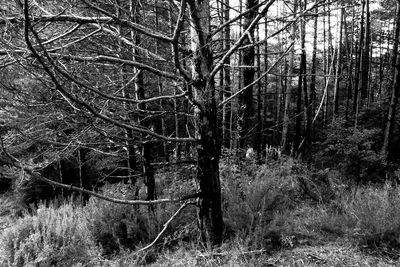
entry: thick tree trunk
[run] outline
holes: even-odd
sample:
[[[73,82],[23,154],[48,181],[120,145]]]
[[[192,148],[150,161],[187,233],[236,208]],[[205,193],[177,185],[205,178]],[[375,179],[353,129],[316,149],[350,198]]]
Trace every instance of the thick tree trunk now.
[[[223,225],[221,205],[221,189],[219,177],[219,167],[220,145],[218,139],[218,126],[215,107],[211,102],[209,105],[206,105],[206,111],[199,114],[198,119],[200,138],[197,145],[198,160],[197,175],[200,185],[201,192],[200,213],[199,211],[200,226],[204,240],[214,245],[216,245],[222,242],[222,237]]]
[[[222,242],[223,222],[221,204],[221,189],[219,175],[219,168],[220,148],[218,123],[215,86],[214,81],[210,76],[213,61],[210,38],[210,3],[206,0],[189,0],[190,13],[192,24],[191,31],[193,58],[192,76],[197,106],[196,111],[196,121],[198,137],[197,148],[198,157],[197,178],[200,185],[201,195],[200,203],[199,222],[203,238],[208,244],[217,245]]]

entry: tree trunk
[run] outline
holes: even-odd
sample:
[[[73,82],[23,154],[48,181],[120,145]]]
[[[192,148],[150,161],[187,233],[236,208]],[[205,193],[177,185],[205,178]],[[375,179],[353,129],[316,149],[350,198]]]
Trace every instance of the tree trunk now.
[[[197,149],[198,157],[197,178],[200,185],[201,195],[199,217],[199,221],[200,227],[204,241],[211,245],[217,245],[222,242],[223,222],[221,204],[221,189],[219,175],[219,169],[220,147],[218,129],[218,122],[214,80],[210,76],[213,60],[211,47],[210,20],[210,3],[206,0],[189,0],[191,22],[192,20],[191,37],[193,54],[193,63],[192,72],[193,84],[197,104],[196,111],[197,130],[198,134]]]
[[[341,61],[342,47],[342,35],[344,12],[344,8],[342,8],[338,10],[340,13],[338,17],[339,28],[337,30],[338,34],[337,39],[338,37],[337,44],[337,54],[336,69],[334,93],[334,115],[337,116],[339,115],[339,91],[341,70],[340,59]]]
[[[316,106],[316,77],[317,57],[317,47],[318,27],[318,16],[317,14],[314,18],[314,29],[313,44],[311,70],[310,94],[311,106],[311,110],[310,114],[311,118],[314,118],[315,114]],[[314,13],[318,14],[318,8],[316,8]],[[313,129],[309,129],[311,130],[310,136],[312,136]]]
[[[362,33],[364,36],[364,40],[362,48],[360,66],[360,77],[359,90],[361,95],[361,99],[364,105],[368,95],[369,74],[369,70],[370,42],[370,17],[369,4],[369,0],[365,0],[364,2],[363,0],[363,6],[365,6],[365,23],[364,32]]]
[[[360,35],[359,39],[357,52],[356,57],[355,78],[354,80],[355,82],[354,90],[355,89],[353,100],[353,111],[356,115],[356,122],[357,120],[357,116],[359,105],[358,107],[359,101],[359,94],[360,90],[359,85],[361,81],[360,76],[360,72],[363,70],[361,69],[362,63],[362,50],[364,43],[364,16],[365,4],[365,0],[362,0],[361,16],[360,23]]]
[[[305,28],[305,21],[301,20],[300,30],[301,32],[300,36],[301,40],[300,68],[299,75],[297,95],[296,123],[296,132],[294,146],[296,153],[299,153],[300,145],[302,134],[303,108],[302,110],[302,92],[304,89],[304,93],[305,103],[304,108],[308,110],[308,100],[306,74],[306,58],[305,39],[306,35]],[[307,1],[305,0],[301,8],[302,10],[306,10]],[[310,119],[307,116],[306,120]],[[308,111],[306,111],[306,112],[308,116]]]
[[[256,66],[257,66],[256,78],[258,79],[257,86],[257,136],[254,149],[255,148],[259,156],[262,153],[264,145],[263,138],[263,134],[262,130],[264,125],[262,115],[263,108],[262,99],[261,80],[257,78],[259,78],[261,74],[261,52],[260,45],[257,45],[256,54],[257,62]],[[256,31],[256,40],[257,44],[260,40],[260,36],[259,27],[257,24]]]
[[[294,61],[294,52],[295,54],[294,46],[292,46],[290,50],[289,60],[289,64],[287,72],[287,80],[286,89],[285,96],[286,94],[284,110],[283,125],[281,142],[282,150],[287,153],[287,138],[290,120],[289,122],[289,112],[291,100],[292,82],[292,77]],[[290,37],[290,43],[294,41],[296,37],[295,36],[297,28],[297,24],[293,22]],[[298,0],[294,0],[293,8],[293,12],[294,16],[296,15],[297,11],[298,4]]]
[[[350,101],[352,98],[353,88],[354,84],[353,67],[354,63],[353,56],[354,55],[353,50],[353,46],[354,42],[352,37],[348,35],[348,28],[346,16],[346,10],[343,10],[344,19],[343,20],[344,25],[345,45],[346,49],[347,65],[347,77],[346,88],[347,92],[346,105],[346,109],[345,114],[346,120],[348,119],[350,108]],[[354,33],[354,20],[352,20],[351,28],[351,32]],[[354,16],[354,7],[353,9],[353,18]]]
[[[248,141],[248,136],[254,125],[252,117],[254,116],[253,97],[253,86],[249,86],[243,93],[239,95],[238,125],[239,141],[239,148],[245,148],[246,144],[253,146],[255,142]],[[252,43],[254,43],[254,28],[249,31],[249,32],[246,38],[243,43],[244,47],[243,52],[242,63],[245,67],[243,71],[243,87],[250,85],[254,81],[255,71],[254,67],[255,53],[255,49]],[[246,5],[246,11],[250,11],[244,17],[244,27],[246,30],[257,14],[257,8],[258,0],[247,0]]]
[[[223,138],[224,142],[223,143],[224,147],[228,148],[232,148],[231,145],[231,141],[232,135],[231,131],[232,101],[228,104],[223,106],[223,122],[222,126],[223,132]],[[229,68],[230,63],[230,59],[228,59],[223,69],[224,77],[223,87],[224,91],[224,99],[230,98],[231,94],[231,83],[230,66]],[[224,51],[228,51],[230,48],[230,27],[229,25],[224,29],[223,48]],[[230,18],[229,11],[230,4],[230,0],[224,0],[224,12],[223,10],[224,18],[224,22],[228,22]]]
[[[392,63],[396,62],[395,63],[394,67],[394,74],[392,87],[391,92],[389,108],[386,120],[386,125],[384,133],[384,140],[383,145],[381,150],[381,154],[384,160],[386,161],[390,160],[390,152],[389,147],[391,140],[393,136],[393,130],[395,122],[395,118],[398,101],[400,88],[400,57],[398,52],[398,48],[400,32],[400,0],[397,0],[397,11],[395,32],[395,36],[393,48],[393,54]]]
[[[325,41],[323,44],[323,72],[324,76],[323,81],[324,79],[323,87],[324,87],[326,91],[326,95],[324,99],[323,100],[323,125],[325,125],[327,121],[328,103],[328,95],[327,76],[329,69],[329,61],[327,58],[327,45]],[[324,13],[323,20],[323,40],[326,40],[326,6],[323,6],[323,15]]]
[[[162,144],[162,149],[161,153],[167,162],[169,161],[169,155],[167,147],[167,142],[163,141]],[[157,29],[159,26],[159,17],[158,4],[158,0],[155,0],[154,12],[155,14],[155,25]],[[166,136],[167,135],[166,130],[166,125],[164,116],[161,116],[160,121],[162,135]],[[157,77],[158,82],[157,83],[159,96],[163,94],[163,86],[162,79],[161,77]],[[155,53],[158,54],[159,52],[159,45],[160,45],[158,40],[156,40],[155,43]],[[161,110],[163,107],[163,100],[160,100],[159,103]]]
[[[125,129],[125,136],[127,140],[125,143],[127,148],[126,153],[127,158],[126,161],[126,169],[125,173],[127,178],[132,185],[136,185],[136,179],[132,177],[134,177],[134,173],[137,167],[135,148],[134,140],[135,140],[133,131],[131,130]],[[120,71],[120,78],[122,83],[125,84],[126,74],[133,70],[129,69],[129,67],[122,67]],[[122,90],[122,94],[124,98],[131,98],[133,89],[132,87],[126,87]],[[123,46],[122,42],[119,42],[119,56],[124,59],[129,58],[129,56],[123,53]],[[125,110],[128,115],[132,108],[133,107],[129,103],[124,102],[123,105]],[[120,17],[121,15],[119,7],[122,5],[118,0],[115,7],[117,16]],[[135,11],[132,8],[133,4],[132,1],[130,4],[131,12],[132,17]],[[124,29],[120,26],[119,31],[122,33]],[[132,50],[132,54],[137,55],[136,51]],[[133,37],[133,32],[129,32]],[[135,73],[139,70],[134,69]],[[135,119],[133,118],[125,118],[128,119]],[[123,180],[126,181],[126,179]]]
[[[147,200],[153,200],[156,198],[156,194],[155,181],[153,167],[151,166],[152,158],[152,142],[145,141],[142,145],[143,171],[145,182],[147,189]],[[143,71],[140,71],[135,82],[136,99],[145,99],[145,95],[144,76]],[[135,23],[140,23],[139,15],[139,5],[133,0],[130,3],[130,10],[132,18]],[[135,41],[136,45],[141,43],[141,36],[137,33],[131,32],[131,38]],[[151,124],[147,121],[143,121],[139,117],[139,124],[147,127]],[[146,103],[142,103],[138,105],[139,110],[146,110]],[[134,55],[138,58],[141,56],[138,51],[134,51]]]

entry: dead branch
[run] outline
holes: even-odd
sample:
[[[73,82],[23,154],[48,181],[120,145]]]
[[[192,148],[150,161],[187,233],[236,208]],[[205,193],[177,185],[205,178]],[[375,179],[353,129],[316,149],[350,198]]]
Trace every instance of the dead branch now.
[[[192,202],[184,202],[180,207],[170,218],[164,225],[163,229],[161,230],[157,236],[151,243],[144,247],[140,249],[136,252],[137,254],[146,250],[154,246],[162,236],[164,234],[168,227],[175,218],[181,213],[183,209],[189,205],[193,205],[196,203]]]

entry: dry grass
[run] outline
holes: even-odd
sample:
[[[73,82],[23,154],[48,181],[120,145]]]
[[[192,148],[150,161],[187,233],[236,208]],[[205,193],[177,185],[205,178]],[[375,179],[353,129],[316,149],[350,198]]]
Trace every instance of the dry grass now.
[[[207,250],[199,242],[194,209],[188,209],[174,222],[162,242],[142,253],[134,252],[150,242],[175,209],[173,205],[157,208],[152,214],[147,208],[141,207],[115,206],[114,204],[91,198],[85,207],[77,206],[70,202],[57,206],[40,206],[36,214],[26,214],[19,218],[14,215],[16,207],[12,200],[0,197],[0,266],[26,266],[40,264],[47,267],[56,262],[59,266],[267,266],[400,266],[400,261],[388,256],[400,254],[400,189],[389,186],[359,188],[355,195],[341,190],[331,202],[317,203],[304,198],[296,177],[300,170],[292,160],[271,166],[263,166],[251,165],[242,167],[226,165],[221,170],[224,203],[224,213],[227,224],[225,243],[217,249]],[[127,223],[129,238],[134,241],[134,247],[125,247],[121,246],[107,254],[97,238],[104,233],[113,240],[113,225],[122,220]],[[104,193],[115,196],[129,198],[132,191],[124,185],[111,185],[104,189]]]
[[[173,266],[208,266],[212,267],[223,266],[271,266],[315,267],[324,266],[328,267],[332,266],[339,267],[345,266],[378,267],[399,266],[400,261],[396,261],[389,258],[368,255],[361,252],[355,247],[346,243],[333,242],[324,245],[314,246],[302,246],[291,249],[285,249],[271,254],[267,251],[261,250],[250,251],[238,244],[233,247],[223,248],[213,251],[185,250],[184,248],[174,252],[166,252],[159,256],[159,261],[148,266],[158,266],[162,267]]]

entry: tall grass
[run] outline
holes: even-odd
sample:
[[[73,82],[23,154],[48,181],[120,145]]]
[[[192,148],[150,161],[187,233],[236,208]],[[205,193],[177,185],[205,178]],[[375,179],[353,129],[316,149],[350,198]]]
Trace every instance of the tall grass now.
[[[374,249],[379,248],[391,249],[396,249],[396,255],[400,257],[400,188],[387,183],[385,185],[377,187],[363,187],[359,189],[351,200],[344,203],[343,205],[346,216],[354,222],[353,237],[357,240],[364,246]]]
[[[95,243],[85,222],[86,219],[82,208],[69,204],[64,204],[57,208],[51,205],[47,207],[41,203],[35,215],[26,215],[22,218],[16,220],[12,226],[7,228],[1,233],[0,240],[0,266],[25,266],[34,265],[48,266],[52,265],[63,266],[70,266],[76,264],[84,264],[88,265],[99,256],[101,251]]]
[[[158,206],[151,210],[144,206],[133,206],[119,205],[93,198],[84,207],[77,205],[70,201],[60,204],[40,204],[35,214],[26,214],[7,226],[0,234],[0,266],[134,266],[154,263],[155,266],[187,266],[191,265],[210,266],[242,266],[263,265],[253,252],[270,253],[278,249],[291,248],[305,244],[312,245],[314,240],[320,242],[328,242],[330,237],[354,240],[363,246],[392,248],[400,252],[400,189],[387,184],[383,186],[367,186],[359,188],[355,194],[345,190],[339,186],[335,192],[334,197],[329,201],[318,203],[305,197],[298,175],[311,177],[305,167],[291,159],[260,165],[249,161],[242,165],[231,162],[223,162],[220,168],[225,228],[225,241],[220,249],[209,251],[199,243],[195,207],[190,208],[181,214],[171,225],[164,237],[158,244],[149,250],[138,254],[136,250],[151,242],[163,226],[163,223],[177,210],[174,205]],[[134,192],[130,185],[119,184],[105,186],[102,193],[114,197],[132,199]],[[125,224],[127,230],[124,237],[120,236],[115,227],[121,223]],[[11,202],[0,200],[0,205],[12,210]],[[322,186],[330,186],[330,183],[321,183]]]

